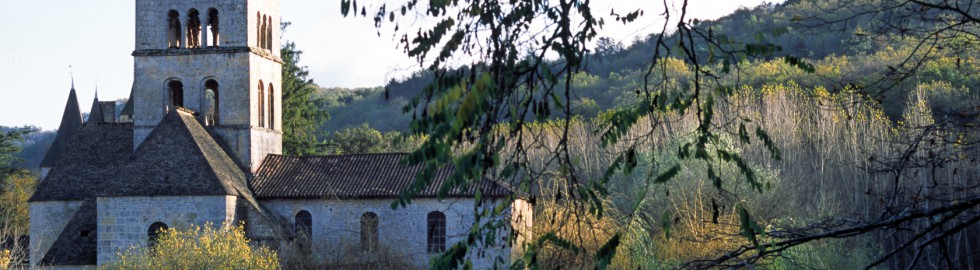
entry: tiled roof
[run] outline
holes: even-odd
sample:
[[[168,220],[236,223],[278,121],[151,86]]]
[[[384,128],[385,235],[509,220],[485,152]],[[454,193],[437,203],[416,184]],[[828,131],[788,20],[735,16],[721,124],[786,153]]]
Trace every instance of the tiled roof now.
[[[321,156],[292,156],[268,155],[251,184],[253,190],[258,198],[391,198],[398,197],[401,191],[409,187],[422,167],[403,165],[400,161],[409,154],[402,153],[337,155]],[[486,197],[498,197],[510,194],[508,190],[489,180],[464,188],[455,188],[448,193],[448,197],[471,197],[478,189]],[[453,172],[453,167],[446,167],[436,171],[430,185],[419,193],[418,197],[436,197],[440,188],[450,177]]]
[[[54,167],[61,157],[67,146],[78,132],[82,125],[82,119],[74,86],[70,91],[56,137],[46,154],[39,167]]]
[[[60,161],[51,170],[45,179],[38,183],[37,189],[29,201],[77,201],[92,197],[101,189],[105,180],[113,177],[121,166],[133,152],[133,128],[132,124],[90,123],[81,128],[76,136],[68,143]]]
[[[99,196],[191,196],[214,195],[243,195],[248,192],[245,173],[212,136],[189,111],[178,109],[168,113],[141,144],[126,164],[120,168],[119,172],[107,182]]]
[[[82,202],[79,208],[47,252],[41,260],[41,265],[95,265],[97,262],[97,215],[96,202],[93,197]]]

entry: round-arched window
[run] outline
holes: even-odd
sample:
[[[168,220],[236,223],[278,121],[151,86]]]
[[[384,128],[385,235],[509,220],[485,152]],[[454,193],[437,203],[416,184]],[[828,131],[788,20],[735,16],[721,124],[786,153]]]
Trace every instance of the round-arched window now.
[[[165,223],[159,222],[155,222],[149,226],[147,233],[148,239],[148,246],[155,246],[159,239],[160,235],[170,228]]]

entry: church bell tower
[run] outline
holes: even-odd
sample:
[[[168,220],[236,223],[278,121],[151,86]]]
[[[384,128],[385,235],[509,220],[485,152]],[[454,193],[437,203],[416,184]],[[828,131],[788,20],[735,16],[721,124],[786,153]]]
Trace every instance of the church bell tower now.
[[[268,154],[282,154],[281,106],[280,7],[280,0],[136,0],[136,35],[134,57],[134,145],[138,147],[167,113],[180,107],[196,112],[201,122],[217,134],[238,161],[254,173]]]

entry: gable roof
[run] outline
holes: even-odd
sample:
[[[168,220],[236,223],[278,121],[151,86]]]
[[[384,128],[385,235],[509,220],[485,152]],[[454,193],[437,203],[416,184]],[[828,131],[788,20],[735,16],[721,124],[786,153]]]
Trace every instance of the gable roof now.
[[[321,156],[296,156],[268,155],[251,183],[252,190],[258,198],[332,198],[345,199],[368,198],[394,198],[411,185],[422,166],[410,166],[401,164],[401,160],[409,154],[403,153],[385,153],[379,154],[335,155]],[[499,197],[510,195],[510,191],[490,180],[486,180],[481,183],[464,188],[455,188],[448,193],[448,197],[472,197],[479,189],[484,196]],[[439,188],[448,180],[453,172],[453,168],[449,166],[436,171],[433,180],[429,186],[421,191],[417,197],[426,198],[433,198],[437,196]]]
[[[82,202],[80,206],[61,233],[41,260],[40,265],[95,265],[97,261],[97,210],[95,198],[89,198]]]
[[[76,94],[73,86],[70,91],[59,127],[55,139],[40,164],[40,167],[54,167],[61,157],[68,144],[77,133],[82,126],[82,119]]]
[[[78,201],[94,196],[104,184],[105,180],[113,177],[121,166],[133,152],[133,124],[89,123],[80,129],[71,141],[67,143],[61,158],[57,165],[53,167],[45,179],[39,182],[35,192],[29,201]]]
[[[141,144],[130,159],[106,185],[99,196],[193,196],[216,195],[244,195],[248,193],[245,173],[215,139],[188,110],[176,109],[169,112]]]

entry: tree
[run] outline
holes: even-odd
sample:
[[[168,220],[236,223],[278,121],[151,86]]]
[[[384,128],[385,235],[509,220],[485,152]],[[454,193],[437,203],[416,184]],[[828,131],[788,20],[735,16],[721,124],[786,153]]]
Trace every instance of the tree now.
[[[216,228],[207,223],[203,228],[199,227],[183,229],[163,229],[157,241],[152,247],[142,246],[133,247],[119,254],[118,260],[104,265],[102,269],[256,269],[279,269],[279,259],[276,252],[264,246],[252,246],[246,237],[244,227],[240,226]]]
[[[599,34],[606,19],[594,16],[589,1],[517,1],[467,0],[463,1],[411,1],[390,9],[385,3],[372,7],[370,13],[379,28],[391,21],[406,53],[435,77],[404,110],[414,117],[410,125],[414,135],[427,136],[421,146],[409,156],[409,162],[429,165],[455,165],[458,171],[440,190],[447,190],[492,177],[517,189],[518,196],[536,202],[544,181],[553,186],[555,205],[573,210],[566,215],[550,215],[544,223],[563,224],[583,216],[600,219],[607,213],[608,186],[617,185],[618,175],[632,175],[636,171],[646,171],[642,196],[624,214],[627,229],[632,223],[646,222],[639,203],[653,185],[668,182],[682,172],[679,162],[694,160],[703,164],[705,176],[723,195],[730,178],[737,178],[760,194],[770,186],[726,138],[733,138],[739,145],[762,144],[771,159],[780,159],[782,152],[765,128],[751,115],[728,115],[724,124],[716,113],[723,106],[734,106],[730,99],[738,91],[744,66],[755,59],[777,59],[791,67],[810,73],[815,72],[814,66],[771,41],[791,29],[785,26],[757,33],[746,41],[714,31],[709,25],[687,16],[687,0],[674,5],[664,2],[660,32],[651,35],[643,83],[635,89],[635,99],[628,106],[604,113],[595,127],[601,146],[616,155],[603,170],[587,170],[582,157],[573,153],[575,111],[572,105],[578,96],[572,78],[587,64],[590,44]],[[967,210],[980,202],[969,194],[957,200],[955,205],[883,215],[881,219],[854,223],[825,223],[784,233],[769,233],[756,221],[749,208],[742,204],[726,205],[737,212],[741,235],[749,242],[717,259],[685,265],[693,267],[743,266],[781,255],[785,250],[810,241],[867,234],[907,223],[949,214],[968,218],[951,223],[942,222],[927,224],[925,233],[951,224],[954,228],[940,231],[920,244],[929,245],[976,222]],[[674,119],[696,118],[690,140],[678,146],[673,159],[661,159],[642,162],[643,153],[656,152],[657,145],[649,143],[656,130],[639,135],[632,132],[641,127],[668,128]],[[535,264],[541,251],[549,248],[579,251],[584,248],[558,229],[538,233],[522,263]],[[469,240],[448,250],[438,263],[443,266],[458,267],[470,246],[488,243],[476,241],[496,226],[476,223]],[[610,238],[591,250],[596,268],[605,268],[629,236],[622,230],[612,232]],[[418,30],[399,28],[404,17],[427,16],[438,23]],[[418,192],[432,183],[420,176],[393,206],[407,205]],[[342,1],[342,13],[367,16],[367,7],[351,0]],[[612,13],[609,19],[629,23],[645,13],[639,10],[623,14]],[[679,60],[686,66],[685,77],[678,79],[668,72],[671,63]],[[539,143],[543,132],[554,132],[554,143]],[[723,165],[735,169],[739,174],[726,177],[719,173]],[[669,232],[671,214],[666,212],[659,223]],[[866,84],[847,84],[843,91],[852,91]],[[908,158],[899,158],[896,164],[905,169]],[[869,6],[879,2],[845,1]],[[530,154],[546,150],[545,158]],[[754,17],[760,25],[765,18]],[[936,130],[924,129],[924,135]]]
[[[770,43],[742,44],[713,37],[708,29],[697,29],[697,21],[686,18],[686,0],[677,15],[665,1],[664,24],[656,36],[644,86],[636,91],[636,101],[632,106],[606,114],[601,127],[602,145],[623,149],[601,178],[589,180],[581,171],[569,147],[574,112],[571,105],[577,95],[572,83],[573,76],[584,67],[592,43],[606,20],[593,15],[588,1],[430,1],[426,7],[413,0],[390,11],[384,3],[378,7],[374,19],[377,26],[417,10],[438,21],[432,28],[399,32],[405,52],[436,77],[404,110],[416,119],[410,123],[413,134],[427,136],[421,146],[409,156],[408,161],[417,164],[454,164],[459,171],[440,189],[444,191],[492,177],[520,189],[510,202],[519,196],[535,201],[536,178],[562,182],[556,198],[568,200],[571,206],[602,218],[607,186],[616,172],[630,173],[636,166],[638,148],[648,147],[639,140],[621,141],[626,133],[643,120],[654,127],[661,119],[658,115],[670,112],[690,113],[700,120],[696,141],[683,146],[680,157],[712,162],[709,151],[721,153],[727,163],[744,164],[743,158],[731,151],[710,146],[717,138],[711,123],[715,100],[726,97],[735,86],[720,84],[718,78],[731,71],[731,65],[745,58],[771,55],[778,49]],[[544,167],[531,166],[530,148],[540,147],[524,143],[535,135],[527,128],[531,122],[556,119],[555,129],[560,130],[558,143],[548,146],[550,155]],[[666,68],[667,58],[676,55],[681,56],[694,70],[691,87],[676,91],[649,82],[657,68]],[[620,238],[619,231],[596,251],[597,267],[604,268],[615,254]],[[410,188],[404,191],[394,206],[408,204],[431,181],[421,173]],[[476,240],[449,249],[442,263],[456,267],[465,251]],[[567,247],[568,240],[554,234],[550,235],[534,245]],[[615,21],[628,23],[643,15],[642,9],[623,14],[611,14]],[[747,166],[739,166],[746,180],[757,190],[764,188]],[[650,182],[664,182],[676,175],[676,170],[670,170],[661,175],[649,175]],[[342,1],[343,14],[358,14],[357,1]],[[482,234],[500,227],[494,226],[478,226],[469,239],[479,239]],[[763,130],[757,128],[755,133],[774,153],[778,152]],[[453,60],[463,56],[473,59],[473,64],[457,68]],[[785,60],[805,70],[813,68],[799,59],[787,56]],[[716,66],[706,65],[706,60],[725,64]],[[368,15],[362,4],[359,15]],[[709,49],[708,55],[698,55],[703,49]],[[429,173],[440,166],[427,166]],[[525,263],[537,261],[533,255]],[[707,87],[706,82],[713,82],[715,87]]]
[[[298,65],[302,52],[296,48],[296,44],[290,41],[285,41],[281,49],[281,56],[283,60],[282,71],[282,103],[283,139],[283,153],[289,155],[307,155],[324,152],[320,144],[320,139],[326,135],[320,131],[320,127],[329,116],[327,112],[319,107],[318,100],[315,96],[315,89],[313,80],[308,78],[308,71],[306,67]],[[281,29],[285,29],[288,23],[284,23]]]
[[[378,131],[370,127],[366,123],[359,126],[345,128],[332,134],[329,141],[334,153],[339,154],[353,154],[376,153],[381,152],[385,147],[385,142],[382,134]]]

